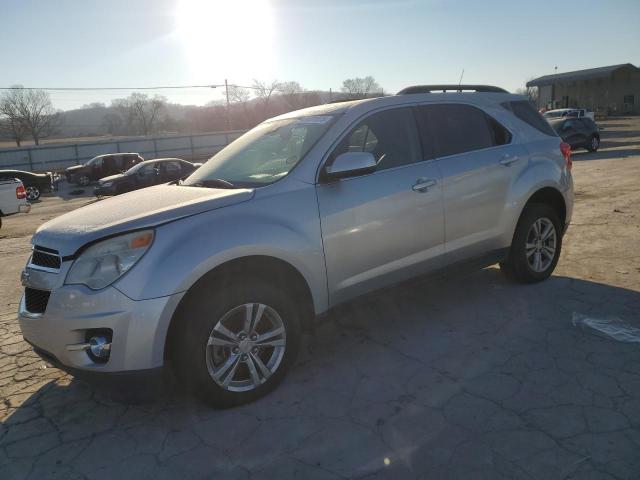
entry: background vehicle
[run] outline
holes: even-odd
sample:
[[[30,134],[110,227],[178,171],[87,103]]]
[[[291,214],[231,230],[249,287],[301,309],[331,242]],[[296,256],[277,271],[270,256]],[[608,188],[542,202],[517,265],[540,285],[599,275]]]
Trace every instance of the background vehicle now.
[[[116,154],[108,154],[96,156],[84,164],[68,167],[65,171],[66,177],[68,182],[86,186],[104,177],[117,174],[125,171],[144,160],[143,157],[136,153],[118,153]]]
[[[566,108],[564,109],[559,109],[549,110],[544,112],[543,116],[548,119],[564,117],[574,117],[581,118],[585,117],[594,120],[594,112],[590,112],[585,109],[580,109]]]
[[[526,98],[491,86],[413,86],[394,96],[323,105],[289,113],[264,122],[229,145],[182,182],[160,185],[88,205],[42,225],[33,237],[34,253],[24,272],[25,293],[18,313],[23,336],[43,355],[67,370],[93,373],[156,372],[170,362],[181,381],[216,406],[232,406],[252,401],[269,392],[281,381],[297,356],[302,332],[310,328],[315,316],[358,295],[463,262],[479,267],[499,262],[504,273],[522,283],[542,281],[552,274],[560,254],[563,235],[572,217],[573,189],[569,148]]]
[[[15,170],[0,170],[0,181],[13,179],[14,178],[21,180],[26,190],[27,198],[28,201],[36,201],[42,193],[50,192],[53,188],[53,175],[51,172],[43,173],[37,173]]]
[[[98,196],[105,195],[115,195],[134,190],[172,181],[177,180],[191,174],[196,169],[203,164],[197,163],[193,163],[177,158],[166,158],[150,160],[139,163],[122,174],[114,175],[100,179],[97,186],[94,190],[94,194]]]
[[[570,145],[572,149],[580,148],[584,148],[591,152],[597,151],[600,144],[600,136],[599,129],[596,123],[589,118],[565,118],[549,120],[549,123],[562,138],[566,142]]]
[[[26,198],[27,195],[24,186],[20,180],[16,179],[0,179],[0,228],[2,225],[2,217],[12,215],[18,213],[28,213],[31,207]]]

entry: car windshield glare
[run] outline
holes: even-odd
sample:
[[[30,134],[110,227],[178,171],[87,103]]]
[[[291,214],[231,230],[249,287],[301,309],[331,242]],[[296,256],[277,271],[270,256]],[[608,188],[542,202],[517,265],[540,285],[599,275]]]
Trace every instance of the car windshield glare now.
[[[181,185],[206,186],[208,181],[217,180],[224,180],[238,187],[253,187],[273,183],[289,173],[328,129],[335,117],[330,115],[321,115],[275,120],[262,123],[223,149],[185,180]]]

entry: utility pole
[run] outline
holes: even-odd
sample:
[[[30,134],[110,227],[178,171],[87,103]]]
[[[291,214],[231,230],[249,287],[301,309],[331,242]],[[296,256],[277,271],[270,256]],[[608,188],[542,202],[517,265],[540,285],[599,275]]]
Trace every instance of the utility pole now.
[[[225,83],[226,103],[226,123],[227,131],[231,130],[230,120],[229,101],[228,81],[225,78]]]
[[[332,88],[330,88],[329,93],[329,103],[333,102],[332,101]]]

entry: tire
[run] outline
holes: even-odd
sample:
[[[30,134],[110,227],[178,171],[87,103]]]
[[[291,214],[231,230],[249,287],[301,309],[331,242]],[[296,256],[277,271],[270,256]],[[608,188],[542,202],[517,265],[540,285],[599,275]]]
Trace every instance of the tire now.
[[[516,281],[523,283],[530,283],[542,281],[549,277],[555,269],[561,252],[562,240],[562,233],[561,224],[557,214],[554,209],[547,205],[534,203],[526,206],[518,222],[508,257],[500,266],[503,272]],[[552,232],[546,229],[553,226]]]
[[[32,201],[34,201],[40,198],[41,194],[40,189],[36,186],[30,186],[25,188],[26,192],[27,200]]]
[[[216,408],[227,408],[252,402],[272,391],[283,379],[297,357],[301,339],[300,315],[293,301],[276,285],[257,280],[248,281],[240,279],[234,282],[227,281],[201,288],[192,293],[181,308],[175,321],[179,322],[176,331],[177,337],[172,347],[172,358],[175,363],[176,377],[191,391]],[[260,341],[260,336],[282,329],[284,333],[264,338],[265,343],[273,342],[279,346],[255,347],[253,341]],[[245,333],[247,312],[253,317],[255,329]],[[263,366],[271,372],[266,374]]]
[[[81,186],[88,186],[90,183],[90,178],[86,175],[81,175],[78,180],[78,184]]]
[[[597,135],[593,135],[590,140],[589,144],[585,147],[589,152],[593,152],[597,151],[600,145],[600,139]]]

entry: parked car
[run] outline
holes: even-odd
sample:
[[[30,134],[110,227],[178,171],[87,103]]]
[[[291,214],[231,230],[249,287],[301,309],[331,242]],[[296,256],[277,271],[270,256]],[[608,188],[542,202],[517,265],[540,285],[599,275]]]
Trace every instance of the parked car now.
[[[0,179],[0,229],[2,226],[2,217],[12,215],[18,213],[29,213],[31,206],[27,200],[27,192],[22,182],[15,178],[10,179]]]
[[[115,154],[108,154],[96,156],[84,164],[68,167],[65,171],[67,182],[77,184],[82,186],[86,186],[104,177],[121,173],[127,170],[138,163],[144,161],[143,157],[137,153],[119,153]]]
[[[35,201],[40,197],[42,193],[50,192],[53,188],[53,175],[51,172],[43,173],[38,173],[16,170],[0,170],[0,181],[13,179],[14,178],[21,180],[26,190],[27,200],[30,201]]]
[[[97,186],[94,190],[95,196],[115,195],[130,191],[176,180],[189,175],[202,164],[198,163],[193,163],[177,158],[165,158],[161,159],[148,160],[137,164],[125,172],[100,179]]]
[[[549,123],[553,128],[572,149],[584,148],[591,152],[597,151],[600,145],[600,135],[598,126],[594,121],[588,118],[577,118],[565,117],[563,118],[550,120]]]
[[[565,117],[589,118],[594,121],[594,112],[587,111],[586,109],[565,108],[563,109],[556,109],[547,111],[543,114],[545,118],[549,119]]]
[[[500,262],[502,271],[522,283],[540,282],[551,275],[559,259],[563,235],[571,221],[573,201],[570,149],[524,96],[514,95],[494,86],[416,86],[393,96],[317,106],[269,119],[234,141],[183,181],[159,185],[85,206],[43,224],[32,238],[34,252],[23,273],[25,290],[18,312],[23,336],[43,356],[68,371],[83,375],[139,375],[157,373],[170,364],[181,381],[215,406],[232,406],[255,400],[275,388],[295,361],[302,332],[310,330],[315,318],[335,306],[372,290],[464,263],[478,267]],[[449,93],[450,89],[475,91]]]

